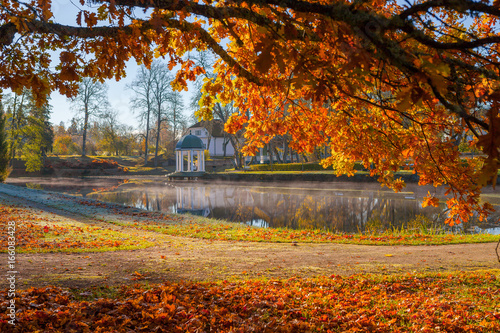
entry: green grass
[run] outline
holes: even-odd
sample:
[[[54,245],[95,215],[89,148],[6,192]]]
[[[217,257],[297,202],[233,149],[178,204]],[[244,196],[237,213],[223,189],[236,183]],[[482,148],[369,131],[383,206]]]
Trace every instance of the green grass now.
[[[101,227],[80,222],[53,221],[51,216],[44,216],[30,210],[13,207],[2,207],[0,210],[0,231],[2,231],[3,235],[7,235],[7,222],[15,224],[16,252],[21,253],[66,252],[98,252],[140,249],[156,245],[146,238],[133,233],[124,232],[107,228],[109,225],[101,224]],[[7,237],[0,237],[0,252],[7,252],[8,246]]]
[[[174,236],[191,237],[196,238],[218,240],[287,243],[297,242],[304,243],[329,243],[375,245],[433,245],[498,242],[498,236],[487,234],[451,234],[435,232],[431,228],[428,232],[399,230],[388,231],[380,234],[348,234],[328,232],[323,230],[295,230],[284,228],[261,228],[196,217],[192,217],[181,223],[171,224],[156,222],[141,222],[124,224],[116,223],[125,226],[132,226],[136,228]]]
[[[141,249],[154,246],[154,243],[144,238],[114,230],[95,227],[86,227],[68,226],[62,227],[59,225],[50,224],[50,228],[48,232],[38,233],[31,241],[18,248],[18,253],[30,253],[63,252],[77,253],[88,252],[100,252]]]
[[[59,162],[64,161],[77,164],[80,162],[83,163],[90,163],[91,161],[96,159],[101,160],[113,161],[119,164],[117,167],[125,168],[129,171],[125,172],[128,174],[150,174],[159,173],[163,174],[166,172],[172,171],[176,168],[172,166],[168,167],[164,167],[158,166],[159,167],[144,166],[144,158],[139,156],[98,156],[100,155],[82,157],[78,155],[60,155],[58,156],[49,156],[47,161],[51,164],[56,164]]]

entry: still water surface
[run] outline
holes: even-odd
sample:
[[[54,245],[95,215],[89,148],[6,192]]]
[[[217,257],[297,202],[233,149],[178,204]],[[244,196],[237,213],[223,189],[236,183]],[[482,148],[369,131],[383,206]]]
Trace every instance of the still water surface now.
[[[81,195],[91,198],[135,207],[143,209],[185,214],[186,213],[262,227],[285,227],[295,229],[321,229],[351,233],[392,228],[417,227],[410,223],[420,216],[418,225],[425,224],[441,225],[446,216],[446,206],[421,208],[422,198],[428,191],[442,196],[440,189],[410,185],[403,192],[395,193],[375,183],[300,183],[291,184],[277,183],[273,184],[259,183],[246,184],[238,183],[168,183],[162,180],[138,185],[126,184],[121,181],[109,179],[54,179],[50,180],[39,178],[26,180],[19,179],[10,181],[16,184],[61,192]],[[500,229],[491,222],[499,220],[496,212],[486,224],[475,220],[464,228],[479,231],[478,227],[493,233],[500,233]],[[497,197],[489,195],[490,201],[494,204]]]

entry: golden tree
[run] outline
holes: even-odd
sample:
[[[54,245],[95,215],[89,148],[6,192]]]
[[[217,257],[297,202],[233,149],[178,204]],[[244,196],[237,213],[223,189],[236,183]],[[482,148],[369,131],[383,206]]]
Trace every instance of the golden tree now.
[[[323,164],[333,166],[339,174],[351,174],[354,161],[361,161],[384,184],[398,191],[405,184],[393,175],[401,166],[411,163],[422,184],[448,185],[454,195],[448,200],[450,223],[465,221],[476,211],[482,218],[492,210],[491,205],[479,203],[480,188],[496,180],[500,145],[498,108],[500,75],[498,19],[500,15],[498,2],[459,0],[423,0],[404,3],[384,0],[352,1],[330,0],[123,0],[95,1],[98,11],[80,10],[71,26],[52,21],[51,2],[43,0],[20,1],[4,0],[0,8],[1,86],[18,90],[28,86],[41,101],[54,89],[69,96],[75,94],[79,77],[122,78],[125,73],[125,61],[131,58],[148,66],[156,55],[168,58],[170,68],[179,67],[173,86],[180,90],[204,70],[184,55],[191,50],[212,50],[218,57],[214,70],[218,79],[205,81],[199,115],[209,120],[214,103],[232,103],[245,113],[232,115],[226,128],[234,132],[246,126],[246,152],[250,154],[268,142],[273,136],[286,134],[292,138],[291,148],[301,151],[310,151],[318,146],[328,146],[333,154]],[[471,137],[471,143],[483,149],[484,157],[463,161],[458,150],[458,141]],[[58,64],[51,66],[49,50],[60,49]],[[430,196],[424,201],[424,205],[437,205],[437,199]]]

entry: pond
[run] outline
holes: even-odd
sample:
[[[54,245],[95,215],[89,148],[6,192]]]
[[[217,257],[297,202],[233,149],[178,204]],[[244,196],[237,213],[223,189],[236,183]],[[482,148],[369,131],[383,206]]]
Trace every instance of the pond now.
[[[26,179],[16,178],[8,180],[12,184],[85,196],[91,198],[145,209],[184,214],[186,213],[262,227],[283,227],[295,229],[321,229],[349,233],[377,231],[397,228],[427,228],[433,226],[441,226],[446,216],[446,207],[443,203],[438,207],[421,207],[423,197],[429,191],[443,199],[443,190],[432,187],[421,187],[411,184],[402,192],[396,193],[375,183],[254,183],[250,184],[222,182],[218,183],[188,182],[169,183],[162,179],[134,184],[115,179],[35,178]],[[500,229],[492,221],[498,221],[499,214],[497,212],[485,223],[474,220],[466,226],[458,226],[469,232],[486,231],[492,233],[500,233]],[[500,204],[500,197],[492,193],[485,195],[492,204]]]

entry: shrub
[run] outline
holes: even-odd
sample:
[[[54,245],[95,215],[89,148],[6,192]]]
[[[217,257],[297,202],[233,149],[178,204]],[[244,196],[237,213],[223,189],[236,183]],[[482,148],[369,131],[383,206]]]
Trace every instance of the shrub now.
[[[118,167],[118,163],[117,162],[112,160],[111,160],[96,159],[92,160],[90,167],[92,168],[109,169],[116,168]]]
[[[80,154],[81,152],[79,147],[68,134],[63,136],[60,136],[56,138],[54,143],[53,150],[54,154],[67,155]]]
[[[285,164],[273,164],[271,169],[271,164],[257,164],[249,166],[250,170],[255,171],[318,171],[331,170],[331,167],[326,169],[322,167],[319,163],[289,163]],[[359,163],[356,163],[354,169],[357,170],[364,170],[363,166]]]

